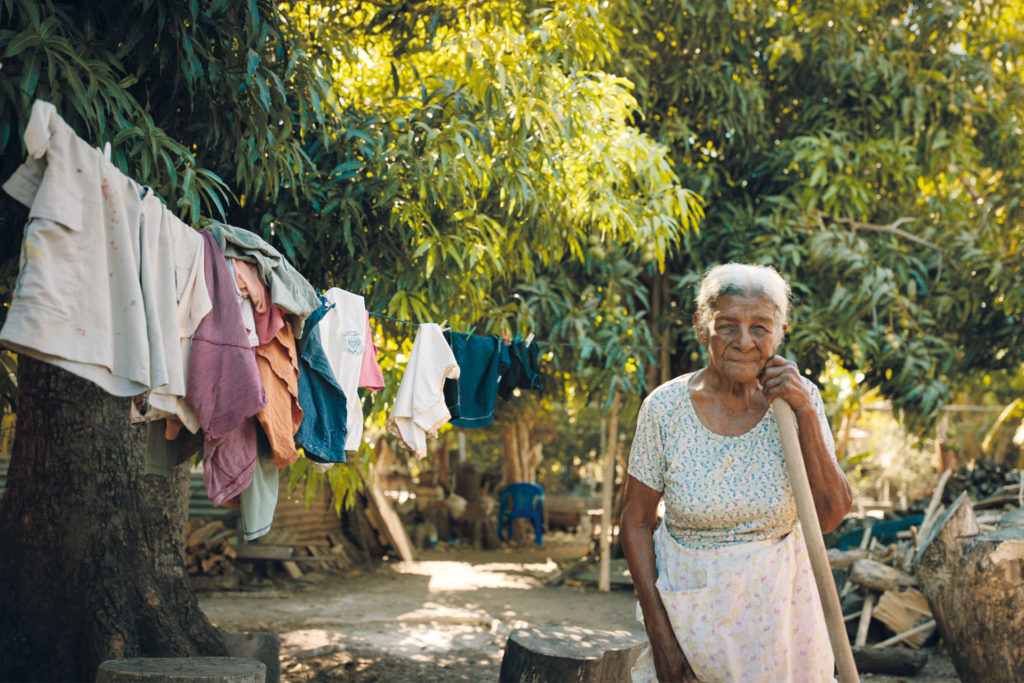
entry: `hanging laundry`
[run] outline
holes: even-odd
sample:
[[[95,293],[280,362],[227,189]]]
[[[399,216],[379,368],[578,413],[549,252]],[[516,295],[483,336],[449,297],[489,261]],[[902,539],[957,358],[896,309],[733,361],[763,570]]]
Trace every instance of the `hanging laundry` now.
[[[212,222],[209,228],[225,257],[237,259],[253,263],[270,292],[272,302],[285,312],[294,315],[293,327],[297,338],[304,334],[304,321],[320,304],[317,292],[280,252],[253,232],[218,222]]]
[[[217,506],[236,497],[249,485],[256,462],[256,440],[258,430],[254,416],[266,406],[267,400],[254,353],[245,330],[233,280],[228,266],[212,234],[203,230],[202,235],[206,248],[205,277],[214,307],[200,325],[193,339],[189,371],[187,397],[205,434],[204,455],[204,475],[210,500]]]
[[[324,352],[334,374],[347,399],[347,435],[345,443],[346,450],[358,451],[362,438],[364,419],[362,405],[357,391],[365,353],[367,349],[367,316],[363,297],[339,288],[330,288],[324,295],[327,302],[333,305],[320,323],[321,341]]]
[[[444,339],[449,343],[460,370],[460,377],[447,380],[444,386],[444,393],[447,406],[452,416],[452,424],[459,427],[476,428],[487,426],[492,421],[498,388],[499,377],[509,366],[508,346],[496,335],[484,336],[449,332],[444,332]]]
[[[256,357],[260,375],[268,397],[267,406],[257,414],[257,418],[269,442],[270,457],[277,467],[285,467],[300,457],[295,445],[295,438],[303,419],[303,411],[299,404],[298,380],[299,376],[297,349],[290,322],[285,321],[283,327],[279,329],[271,341],[256,348]]]
[[[344,392],[338,383],[321,344],[320,323],[331,306],[324,297],[318,297],[322,304],[307,318],[304,333],[297,343],[299,358],[298,398],[303,414],[301,425],[295,439],[303,448],[308,459],[329,463],[346,462],[345,443],[347,432],[347,402]]]
[[[386,387],[381,369],[377,360],[378,351],[374,341],[369,312],[366,313],[366,343],[362,357],[359,381],[359,387],[368,388],[372,391],[380,391]]]
[[[243,325],[246,331],[250,346],[254,348],[260,345],[259,337],[256,331],[255,314],[252,302],[248,296],[242,293],[238,283],[238,278],[234,266],[236,259],[226,259],[228,267],[235,289],[235,293],[239,308],[241,313]]]
[[[179,326],[178,272],[195,263],[198,244],[188,226],[169,218],[158,198],[115,168],[100,151],[79,138],[49,102],[35,101],[23,138],[30,156],[2,186],[6,192],[30,209],[21,249],[20,272],[0,338],[0,342],[14,350],[58,366],[88,380],[114,395],[129,396],[157,388],[169,396],[183,396],[185,374],[180,341],[186,335]]]
[[[518,334],[516,338],[509,346],[510,362],[508,370],[502,374],[499,384],[498,395],[507,400],[512,397],[515,388],[526,389],[539,390],[543,388],[539,372],[539,347],[535,341],[528,345],[523,341],[518,339]]]
[[[438,429],[450,420],[450,413],[445,402],[443,387],[446,378],[455,379],[459,378],[460,368],[438,325],[434,323],[427,323],[419,326],[410,355],[387,426],[388,432],[399,438],[402,445],[421,459],[426,456],[426,438],[436,438]]]
[[[258,341],[258,345],[266,344],[275,337],[278,331],[284,324],[283,315],[280,309],[269,301],[268,291],[257,270],[251,263],[237,259],[230,259],[235,273],[235,281],[241,295],[249,298],[253,310],[254,328]]]
[[[258,452],[257,465],[254,469],[251,483],[240,495],[240,504],[243,536],[245,541],[252,541],[266,534],[270,531],[279,494],[279,471],[269,455],[270,445],[261,433],[258,438]]]
[[[193,434],[199,429],[198,421],[192,408],[184,398],[193,336],[199,325],[212,308],[204,274],[205,246],[201,236],[170,213],[163,205],[159,204],[158,211],[144,210],[142,230],[145,235],[148,231],[159,236],[154,247],[162,253],[172,255],[172,262],[163,261],[164,266],[173,265],[173,272],[164,271],[153,274],[156,278],[149,278],[149,287],[156,289],[160,283],[175,282],[175,298],[177,303],[178,355],[173,358],[174,370],[171,374],[173,380],[166,385],[151,390],[145,398],[146,412],[140,415],[135,401],[132,405],[132,422],[151,421],[174,416]],[[145,288],[147,277],[144,271],[140,276]],[[153,320],[150,327],[161,323]]]

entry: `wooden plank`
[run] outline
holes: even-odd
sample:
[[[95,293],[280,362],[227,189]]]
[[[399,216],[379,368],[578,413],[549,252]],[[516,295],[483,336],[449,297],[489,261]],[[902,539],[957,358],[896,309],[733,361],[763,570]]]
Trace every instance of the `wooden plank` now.
[[[853,564],[850,576],[850,581],[868,589],[880,592],[891,590],[897,591],[903,588],[917,586],[917,580],[913,575],[898,569],[870,559],[858,560]]]
[[[263,544],[245,543],[235,546],[236,558],[240,560],[287,560],[292,558],[294,554],[294,548],[290,546]]]
[[[866,597],[859,621],[854,644],[855,647],[861,647],[866,644],[867,634],[872,615],[873,607],[875,600],[875,593],[869,592]]]
[[[874,645],[877,648],[885,648],[895,644],[907,641],[910,638],[920,633],[925,632],[929,633],[936,627],[936,622],[934,619],[926,622],[893,637]]]
[[[402,560],[411,562],[415,559],[411,541],[395,510],[390,501],[385,495],[375,477],[368,483],[360,470],[360,476],[363,480],[367,492],[370,509],[381,523],[381,531]]]
[[[304,574],[295,562],[290,560],[284,560],[282,565],[292,579],[301,579]]]
[[[829,563],[832,568],[843,568],[848,567],[858,560],[869,558],[869,552],[863,548],[856,548],[844,551],[834,548],[830,548],[827,552]]]
[[[927,598],[919,591],[911,588],[901,591],[886,591],[879,600],[874,612],[874,618],[880,621],[896,634],[900,634],[909,630],[932,617]],[[903,642],[914,649],[919,648],[930,635],[930,631],[923,631]]]

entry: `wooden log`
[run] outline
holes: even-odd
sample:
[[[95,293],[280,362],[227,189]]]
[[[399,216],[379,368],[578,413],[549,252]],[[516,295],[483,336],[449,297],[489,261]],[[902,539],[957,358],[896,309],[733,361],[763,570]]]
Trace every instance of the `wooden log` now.
[[[868,558],[868,553],[866,549],[856,548],[844,551],[834,548],[830,548],[827,552],[829,563],[833,569],[844,568],[848,567],[859,560]]]
[[[263,663],[251,658],[233,657],[190,657],[186,658],[137,658],[105,661],[99,666],[96,679],[98,683],[265,683],[267,669]]]
[[[881,673],[905,676],[914,676],[922,670],[927,662],[928,652],[900,648],[880,649],[873,647],[853,647],[853,656],[859,672],[864,673]]]
[[[197,528],[189,532],[186,542],[186,546],[189,547],[197,546],[207,539],[224,530],[224,524],[220,521],[216,521]]]
[[[629,681],[630,669],[646,643],[645,636],[624,631],[603,631],[571,626],[540,626],[513,631],[509,636],[502,662],[499,679],[501,683],[546,683],[550,681]]]
[[[865,559],[854,562],[850,576],[850,581],[865,588],[876,591],[880,593],[889,590],[897,591],[903,588],[917,586],[917,580],[914,576],[901,570],[870,559]]]
[[[934,525],[918,556],[915,570],[958,674],[965,681],[1007,682],[1020,680],[1020,662],[1024,662],[1024,546],[1024,527],[1014,526],[980,535],[969,497],[963,493]]]
[[[933,617],[926,597],[919,591],[911,587],[900,592],[887,591],[880,597],[874,611],[873,617],[884,624],[897,635],[908,631]],[[903,642],[914,649],[919,649],[931,634],[932,628],[917,633]]]

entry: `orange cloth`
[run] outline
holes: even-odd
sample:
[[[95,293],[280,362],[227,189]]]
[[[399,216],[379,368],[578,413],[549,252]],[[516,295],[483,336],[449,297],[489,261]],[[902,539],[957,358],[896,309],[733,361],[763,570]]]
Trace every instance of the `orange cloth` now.
[[[241,294],[249,297],[253,304],[254,312],[263,314],[267,309],[267,290],[256,269],[252,264],[233,258],[232,262],[234,267],[236,284]]]
[[[296,344],[290,321],[286,321],[269,342],[255,348],[257,363],[268,401],[266,407],[256,415],[267,437],[271,447],[271,459],[280,468],[293,462],[300,456],[295,447],[294,438],[301,424],[303,412],[298,403],[298,372]]]

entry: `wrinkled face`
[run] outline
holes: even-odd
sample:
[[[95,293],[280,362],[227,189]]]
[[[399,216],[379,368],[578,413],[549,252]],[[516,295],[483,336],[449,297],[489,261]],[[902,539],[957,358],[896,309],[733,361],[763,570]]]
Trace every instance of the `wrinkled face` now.
[[[749,382],[756,381],[765,364],[774,354],[785,333],[786,327],[777,321],[775,306],[769,299],[757,295],[731,294],[719,298],[712,312],[710,321],[699,342],[707,348],[710,366],[727,379],[739,382]]]

